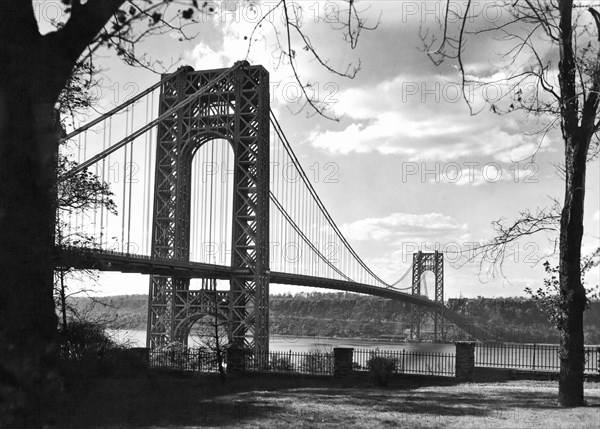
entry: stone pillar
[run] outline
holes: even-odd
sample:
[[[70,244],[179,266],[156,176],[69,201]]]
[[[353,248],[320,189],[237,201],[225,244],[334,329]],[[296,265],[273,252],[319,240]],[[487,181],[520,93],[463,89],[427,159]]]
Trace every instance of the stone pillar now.
[[[475,358],[474,358],[475,342],[459,341],[455,343],[456,350],[455,357],[455,377],[462,380],[470,380],[473,375]]]
[[[145,366],[149,366],[150,360],[150,349],[145,347],[134,347],[129,349],[131,354],[135,356],[139,361],[141,363]]]
[[[235,373],[244,372],[246,369],[246,356],[251,352],[247,349],[239,348],[228,348],[227,351],[227,373]]]
[[[339,377],[344,377],[352,374],[353,368],[353,348],[334,348],[334,376]]]

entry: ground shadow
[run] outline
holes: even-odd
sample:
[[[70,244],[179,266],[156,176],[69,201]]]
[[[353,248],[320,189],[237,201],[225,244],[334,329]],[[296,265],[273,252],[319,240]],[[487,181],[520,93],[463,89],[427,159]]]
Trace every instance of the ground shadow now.
[[[329,377],[303,377],[292,374],[255,374],[230,378],[223,384],[216,375],[179,374],[150,371],[142,377],[94,379],[71,387],[69,391],[48,401],[45,408],[46,421],[53,427],[68,428],[164,426],[239,426],[250,421],[259,421],[277,416],[293,419],[298,415],[292,409],[300,404],[311,415],[302,417],[311,424],[323,421],[342,424],[346,421],[335,410],[342,407],[366,414],[374,412],[396,416],[424,415],[444,424],[457,422],[466,416],[485,419],[504,418],[512,412],[511,421],[532,422],[548,410],[556,409],[556,391],[552,389],[536,389],[533,395],[532,390],[504,383],[495,383],[487,391],[479,384],[459,384],[452,378],[421,377],[395,377],[392,386],[385,388],[375,387],[368,377],[341,379]],[[590,405],[599,407],[600,399],[595,394]]]

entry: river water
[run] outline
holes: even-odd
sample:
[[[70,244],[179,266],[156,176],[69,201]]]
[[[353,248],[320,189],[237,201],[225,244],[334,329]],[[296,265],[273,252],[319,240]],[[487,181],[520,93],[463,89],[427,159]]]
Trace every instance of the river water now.
[[[293,336],[271,335],[269,347],[270,351],[285,352],[289,351],[294,352],[307,352],[316,349],[324,351],[329,351],[335,347],[347,347],[358,349],[373,350],[377,348],[384,350],[400,350],[426,352],[449,353],[453,353],[455,349],[454,344],[424,343],[407,343],[391,341],[379,341],[364,339],[334,338],[322,337],[315,336],[309,337],[297,337]],[[118,343],[130,345],[132,347],[144,347],[146,344],[146,332],[134,330],[109,330],[109,333]],[[191,347],[198,346],[202,343],[199,338],[190,336],[189,343]]]
[[[413,359],[422,360],[429,356],[455,353],[455,346],[452,342],[447,344],[437,343],[408,343],[392,341],[381,341],[362,339],[317,337],[303,337],[272,335],[270,339],[269,348],[271,352],[284,352],[299,353],[317,351],[322,353],[331,352],[334,347],[348,347],[357,350],[374,350],[378,348],[383,351],[404,351],[408,354],[413,355]],[[501,345],[495,346],[477,347],[475,351],[475,359],[481,366],[494,366],[533,369],[549,369],[558,370],[559,365],[558,348],[552,345]],[[132,347],[144,347],[146,342],[146,332],[134,330],[108,330],[114,340],[121,344],[126,344]],[[586,346],[586,373],[598,373],[600,346]],[[202,343],[199,337],[189,336],[189,347],[200,347]]]

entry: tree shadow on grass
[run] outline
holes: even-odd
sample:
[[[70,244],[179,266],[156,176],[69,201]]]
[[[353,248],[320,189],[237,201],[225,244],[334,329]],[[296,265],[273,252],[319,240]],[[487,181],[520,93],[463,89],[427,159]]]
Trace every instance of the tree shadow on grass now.
[[[491,418],[501,417],[521,409],[519,418],[526,422],[541,415],[547,410],[556,409],[556,391],[552,389],[526,389],[500,385],[491,388],[456,384],[454,380],[418,379],[407,380],[400,387],[383,389],[371,387],[365,380],[342,380],[275,375],[264,376],[260,375],[230,378],[223,385],[216,376],[200,375],[177,376],[173,374],[152,373],[148,377],[95,380],[72,390],[69,394],[48,402],[47,422],[58,428],[170,426],[240,426],[248,422],[267,421],[275,417],[292,421],[298,418],[298,409],[305,410],[302,420],[309,424],[323,422],[344,424],[349,414],[341,415],[335,410],[343,408],[354,415],[368,415],[373,412],[381,414],[427,416],[443,423],[453,423],[465,416]],[[600,400],[595,394],[590,405],[599,406]]]
[[[309,387],[324,387],[329,384],[326,378],[316,379],[292,377],[282,378],[233,377],[223,383],[216,374],[192,375],[170,374],[151,372],[146,377],[82,380],[78,383],[71,384],[63,395],[47,399],[44,409],[45,420],[51,427],[62,428],[164,426],[199,426],[236,425],[248,419],[257,419],[283,411],[278,406],[255,402],[249,399],[239,400],[231,399],[232,395],[243,392],[264,392]]]
[[[521,413],[520,419],[533,419],[540,416],[547,410],[557,410],[557,395],[555,391],[530,391],[519,389],[494,389],[485,392],[473,393],[466,392],[462,389],[403,389],[385,389],[327,388],[302,388],[286,392],[290,400],[298,402],[310,402],[328,404],[334,407],[343,405],[348,408],[362,409],[386,413],[395,413],[439,416],[449,423],[447,418],[468,416],[493,418]],[[280,392],[271,392],[262,396],[263,401],[269,402],[269,399],[282,400]],[[588,406],[595,407],[600,406],[600,397],[594,396],[588,399]],[[274,396],[268,399],[269,394]]]

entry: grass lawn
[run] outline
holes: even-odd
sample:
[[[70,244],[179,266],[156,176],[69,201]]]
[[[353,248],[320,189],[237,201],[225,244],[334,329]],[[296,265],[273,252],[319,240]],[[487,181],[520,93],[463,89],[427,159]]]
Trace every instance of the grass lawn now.
[[[318,427],[344,428],[349,427],[365,428],[394,427],[419,428],[423,427],[498,428],[591,428],[600,426],[600,383],[585,383],[587,407],[562,409],[556,407],[557,382],[542,381],[513,381],[498,383],[474,383],[456,384],[449,382],[411,380],[391,388],[377,388],[363,382],[356,384],[335,382],[325,379],[305,379],[281,377],[228,379],[224,385],[214,376],[179,376],[151,373],[145,377],[100,379],[80,383],[71,387],[70,394],[55,398],[46,405],[45,413],[51,428],[83,428],[90,427],[113,428],[144,427],[159,428],[168,427],[187,428],[213,426],[277,428]]]

